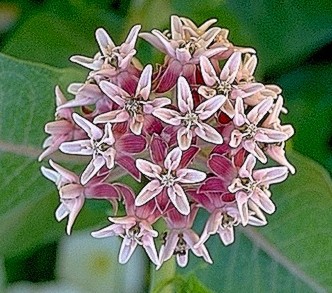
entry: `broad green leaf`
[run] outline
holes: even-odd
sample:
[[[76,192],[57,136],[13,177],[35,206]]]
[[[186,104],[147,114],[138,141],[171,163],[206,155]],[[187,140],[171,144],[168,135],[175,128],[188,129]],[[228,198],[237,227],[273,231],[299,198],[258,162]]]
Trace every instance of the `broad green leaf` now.
[[[27,17],[7,41],[2,52],[18,58],[47,64],[59,67],[66,67],[70,65],[69,57],[73,55],[82,55],[92,57],[98,50],[98,46],[94,36],[95,30],[99,27],[104,27],[110,34],[115,41],[118,41],[119,35],[123,31],[118,29],[122,23],[122,19],[115,14],[98,8],[82,5],[78,5],[74,6],[70,1],[49,1],[47,5],[39,12],[32,13],[30,17]]]
[[[277,207],[276,213],[268,217],[269,224],[263,228],[256,228],[248,227],[236,229],[236,238],[234,243],[228,247],[223,246],[218,236],[214,236],[206,243],[214,261],[213,265],[206,264],[191,254],[188,269],[177,269],[180,274],[193,273],[209,288],[217,292],[330,292],[332,288],[332,277],[331,273],[332,261],[332,228],[331,224],[332,194],[332,180],[324,169],[315,162],[293,151],[289,155],[289,159],[297,168],[297,173],[286,181],[274,187],[272,198]]]
[[[303,67],[284,75],[279,79],[279,83],[283,89],[283,95],[286,101],[284,106],[289,110],[289,114],[284,116],[283,120],[292,124],[295,128],[296,132],[292,140],[294,148],[303,154],[316,160],[326,167],[332,173],[332,150],[329,144],[332,134],[332,103],[331,99],[332,85],[330,81],[332,78],[332,65],[319,65],[315,66],[311,65]]]
[[[41,146],[45,136],[43,127],[46,122],[54,119],[54,86],[59,83],[64,90],[70,81],[80,81],[85,79],[81,71],[70,69],[55,69],[50,67],[17,60],[0,54],[0,179],[1,183],[0,190],[0,255],[13,256],[18,254],[39,244],[54,240],[65,233],[65,223],[58,224],[54,217],[54,212],[58,204],[58,195],[54,184],[43,177],[40,172],[41,164],[37,162],[37,158],[41,151]],[[87,204],[83,211],[82,218],[78,220],[76,228],[84,227],[95,224],[97,219],[102,222],[109,207],[99,203]],[[75,165],[72,160],[71,165]]]

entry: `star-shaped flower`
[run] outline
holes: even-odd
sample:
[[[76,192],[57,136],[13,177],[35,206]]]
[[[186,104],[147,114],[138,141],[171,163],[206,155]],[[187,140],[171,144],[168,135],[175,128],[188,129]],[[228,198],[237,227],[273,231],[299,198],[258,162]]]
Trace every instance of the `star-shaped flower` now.
[[[136,159],[136,167],[145,175],[153,180],[146,185],[140,192],[136,198],[135,203],[137,206],[141,206],[148,202],[166,190],[168,196],[175,207],[181,214],[186,215],[190,214],[190,208],[188,199],[181,185],[184,184],[194,184],[203,181],[206,177],[206,173],[192,169],[185,169],[179,168],[182,157],[182,152],[180,148],[176,147],[170,152],[169,152],[164,161],[164,169],[160,166],[143,159]]]
[[[202,103],[194,109],[194,104],[190,87],[187,81],[184,77],[180,76],[178,80],[177,89],[177,100],[180,113],[174,110],[163,108],[156,109],[151,113],[166,123],[177,126],[179,126],[177,133],[177,139],[181,150],[186,150],[190,147],[193,135],[194,134],[206,141],[216,144],[223,144],[223,137],[212,127],[203,121],[209,119],[212,115],[218,111],[226,99],[226,97],[220,95],[210,99]]]
[[[146,115],[150,115],[154,109],[170,104],[172,102],[167,98],[156,98],[150,102],[149,99],[151,88],[152,65],[147,65],[142,72],[140,79],[139,79],[135,94],[133,96],[115,84],[105,81],[100,82],[100,86],[104,93],[117,104],[119,105],[119,109],[102,114],[98,116],[94,119],[94,123],[108,123],[106,122],[115,123],[129,121],[130,130],[137,135],[141,135]]]

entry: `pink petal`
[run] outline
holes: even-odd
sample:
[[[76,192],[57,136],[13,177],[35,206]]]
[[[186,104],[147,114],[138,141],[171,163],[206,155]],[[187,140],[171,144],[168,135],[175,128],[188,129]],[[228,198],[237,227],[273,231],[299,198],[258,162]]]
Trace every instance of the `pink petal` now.
[[[276,130],[265,128],[258,128],[256,133],[254,137],[256,141],[270,143],[280,142],[284,141],[288,139],[288,135],[286,133]]]
[[[187,81],[184,77],[180,76],[178,79],[177,86],[177,96],[178,106],[180,110],[182,113],[186,113],[193,110],[193,100],[190,87]]]
[[[60,203],[60,204],[56,210],[55,213],[55,217],[58,222],[62,221],[64,218],[68,216],[70,211],[68,209],[65,205],[64,203]]]
[[[146,160],[142,159],[137,159],[136,162],[136,167],[145,175],[151,178],[155,178],[161,174],[162,170],[162,168],[161,167]]]
[[[164,163],[165,168],[168,170],[176,170],[178,167],[182,157],[182,152],[180,148],[179,147],[175,147],[166,157]]]
[[[176,175],[180,183],[197,183],[203,181],[206,177],[206,173],[204,173],[204,172],[191,169],[181,169],[176,172]]]
[[[176,59],[183,65],[189,63],[191,58],[192,58],[191,54],[189,53],[188,49],[184,48],[176,48],[175,51],[176,55]]]
[[[50,159],[49,162],[50,166],[62,177],[61,180],[70,183],[77,183],[79,180],[78,176],[75,173],[68,170],[59,165]]]
[[[220,228],[218,232],[221,239],[225,246],[232,244],[234,241],[234,228],[233,226],[229,226],[231,227]]]
[[[113,148],[111,147],[106,150],[106,151],[102,153],[102,157],[104,158],[106,166],[108,169],[112,169],[114,167],[115,161],[116,150]]]
[[[157,37],[159,42],[163,45],[164,49],[167,52],[165,53],[171,57],[176,58],[175,53],[175,49],[170,42],[166,37],[166,36],[159,31],[154,29],[154,30],[151,31],[153,35],[154,34]]]
[[[85,199],[83,196],[79,197],[70,201],[69,203],[70,207],[70,212],[68,216],[68,220],[66,229],[66,233],[69,235],[71,234],[71,230],[74,223],[84,203]]]
[[[123,107],[125,106],[126,98],[130,98],[130,97],[129,93],[128,93],[118,86],[110,82],[102,80],[99,84],[99,85],[102,91],[111,99],[121,107]]]
[[[121,226],[117,224],[113,224],[97,231],[91,232],[91,235],[95,238],[102,238],[116,236],[123,234],[125,231],[121,224]],[[130,223],[134,225],[136,224],[134,223]]]
[[[158,266],[159,265],[159,261],[156,248],[153,239],[150,235],[143,235],[142,239],[142,243],[143,247],[148,255],[150,259],[154,264]]]
[[[253,108],[247,115],[248,120],[252,123],[257,124],[265,115],[271,108],[273,104],[273,99],[274,98],[270,97],[262,101]]]
[[[141,180],[141,174],[135,164],[135,159],[129,156],[123,155],[121,155],[116,157],[116,163],[122,167],[125,170],[131,174],[134,178],[140,182]]]
[[[83,195],[84,189],[82,186],[83,185],[71,183],[63,186],[59,189],[59,194],[61,198],[66,199],[73,199],[78,198],[78,197]]]
[[[251,200],[260,208],[264,211],[269,214],[271,214],[275,212],[275,206],[269,197],[262,191],[258,188],[256,188],[256,189],[251,196],[250,199]]]
[[[123,109],[119,110],[114,110],[100,115],[94,118],[94,123],[109,123],[107,122],[114,123],[118,123],[128,121],[129,117],[130,117],[128,113]]]
[[[210,177],[206,179],[199,188],[198,191],[199,193],[203,193],[208,192],[206,193],[213,192],[225,192],[227,191],[227,187],[228,185],[221,179],[217,177]]]
[[[85,185],[93,176],[97,174],[100,169],[105,165],[105,160],[102,156],[98,155],[90,161],[90,162],[82,174],[80,180],[82,185]]]
[[[148,100],[151,90],[151,83],[152,69],[152,65],[148,64],[144,69],[142,72],[139,80],[138,83],[135,96],[138,97],[138,96],[142,96],[144,100]]]
[[[146,139],[142,136],[137,135],[129,133],[128,133],[121,136],[117,140],[115,146],[119,153],[123,152],[132,154],[136,154],[142,152],[146,147]]]
[[[200,65],[203,79],[205,83],[208,87],[212,87],[216,82],[218,79],[214,68],[207,57],[203,56],[201,56],[200,59]]]
[[[264,89],[264,85],[259,83],[249,83],[247,84],[241,84],[237,86],[237,89],[233,89],[231,93],[231,97],[234,99],[237,97],[246,98],[253,95],[258,92]]]
[[[175,207],[181,214],[185,215],[189,215],[190,211],[190,208],[188,200],[186,195],[183,190],[181,186],[177,184],[174,184],[174,186],[168,188],[167,191],[169,197],[171,201]]]
[[[159,269],[163,262],[164,262],[171,258],[175,250],[178,240],[178,234],[176,231],[172,231],[172,229],[167,235],[165,244],[161,246],[159,255],[159,259],[160,265],[156,268]]]
[[[201,120],[205,120],[209,118],[215,113],[219,110],[226,100],[226,97],[222,95],[218,95],[214,97],[213,97],[206,101],[202,103],[196,108],[195,112]]]
[[[163,165],[164,160],[167,154],[168,147],[166,142],[159,136],[154,134],[151,139],[150,146],[150,156],[155,164],[160,165],[160,166]]]
[[[249,154],[246,159],[244,163],[239,170],[239,173],[240,177],[245,178],[252,178],[252,173],[257,161],[255,157],[253,155]]]
[[[222,155],[218,154],[212,154],[209,159],[207,163],[208,166],[211,171],[218,176],[223,179],[227,179],[227,181],[231,180],[236,177],[237,173],[236,169],[233,165],[232,161],[226,157]]]
[[[111,199],[118,199],[119,197],[119,193],[117,189],[110,184],[108,183],[102,183],[98,184],[95,184],[91,186],[87,186],[85,189],[85,195],[87,198],[106,199],[110,200]]]
[[[280,183],[286,179],[288,175],[288,171],[287,167],[281,166],[283,167],[274,167],[257,170],[254,171],[253,174],[254,179],[258,181],[262,184],[266,184],[267,185],[276,183]]]
[[[161,193],[161,192],[164,187],[160,185],[160,181],[155,179],[148,183],[140,192],[137,196],[135,200],[135,205],[137,206],[141,206],[143,205]]]
[[[146,102],[143,107],[144,113],[149,114],[151,114],[155,108],[160,108],[171,104],[171,100],[170,99],[165,97],[160,97],[162,98],[155,98],[154,100]]]
[[[73,119],[76,123],[78,125],[87,133],[90,138],[92,138],[96,140],[100,139],[103,135],[103,131],[95,125],[86,119],[75,113],[74,112],[72,116],[73,118]]]
[[[209,125],[205,123],[200,123],[199,127],[197,127],[195,128],[195,132],[197,135],[198,136],[204,140],[215,144],[221,144],[223,143],[223,139],[221,135],[212,127]]]
[[[181,150],[185,150],[189,149],[190,146],[192,141],[192,131],[190,128],[181,126],[183,127],[180,127],[177,133],[177,138],[178,144]]]
[[[153,115],[166,123],[173,125],[180,125],[181,123],[180,116],[181,118],[181,116],[177,111],[164,108],[158,108],[153,111],[152,114]]]
[[[229,146],[233,148],[236,148],[241,144],[243,136],[242,131],[241,133],[238,129],[234,129],[231,134],[231,138],[229,142]]]
[[[246,117],[244,111],[244,107],[243,100],[239,97],[237,97],[235,104],[235,114],[233,118],[233,121],[236,126],[242,126],[246,121]]]
[[[267,159],[264,153],[253,139],[242,140],[242,144],[245,150],[246,150],[252,154],[257,158],[263,163],[265,164],[267,161]]]
[[[159,39],[159,37],[157,37],[154,35],[150,33],[144,33],[144,32],[139,34],[140,37],[148,42],[157,49],[165,54],[168,54],[167,50],[166,50],[164,45]]]
[[[136,117],[132,117],[130,120],[129,126],[131,131],[135,134],[139,136],[139,134],[140,136],[142,131],[143,125],[144,117],[140,117],[137,115]],[[139,121],[142,120],[143,120],[143,121]]]
[[[171,18],[171,36],[172,40],[182,40],[183,36],[183,31],[182,27],[183,27],[181,20],[178,16],[174,15],[172,15]]]
[[[213,263],[211,258],[204,244],[196,245],[194,245],[199,239],[198,235],[193,231],[193,230],[189,229],[185,231],[184,235],[184,239],[191,249],[194,254],[199,257],[203,257],[203,259],[207,262],[211,264]]]
[[[102,60],[98,61],[95,60],[95,59],[82,56],[76,55],[70,57],[70,61],[76,63],[85,67],[92,70],[99,70],[101,67],[103,63]]]
[[[156,87],[156,93],[163,93],[168,91],[174,87],[179,76],[182,72],[183,71],[183,67],[178,60],[171,59],[169,62],[167,67],[161,75],[159,79],[158,85]]]
[[[232,83],[234,82],[236,76],[240,66],[241,62],[241,52],[234,52],[227,61],[224,66],[220,75],[220,80],[225,81],[226,81],[231,84]]]
[[[94,151],[92,147],[91,142],[90,140],[79,140],[75,141],[69,142],[64,142],[60,145],[59,149],[64,153],[70,154],[87,155],[91,155],[95,152]]]
[[[130,258],[138,244],[135,240],[126,236],[125,236],[123,240],[120,248],[119,257],[119,263],[122,264],[126,264]]]
[[[141,30],[141,25],[136,25],[134,26],[133,26],[128,35],[126,39],[124,44],[121,45],[122,52],[126,55],[128,53],[133,49],[134,49],[138,35],[140,28]],[[126,46],[123,45],[125,44]]]
[[[247,201],[248,203],[248,197],[246,193],[242,191],[238,191],[237,193],[236,191],[236,199],[239,212],[241,217],[242,225],[245,226],[248,224],[249,215],[248,206]]]
[[[186,168],[194,159],[199,152],[200,150],[200,148],[196,146],[191,146],[189,149],[182,152],[182,158],[179,165],[179,168]]]
[[[106,56],[111,52],[108,52],[116,46],[106,31],[102,28],[98,28],[95,33],[96,39],[100,49],[101,50],[103,55]]]

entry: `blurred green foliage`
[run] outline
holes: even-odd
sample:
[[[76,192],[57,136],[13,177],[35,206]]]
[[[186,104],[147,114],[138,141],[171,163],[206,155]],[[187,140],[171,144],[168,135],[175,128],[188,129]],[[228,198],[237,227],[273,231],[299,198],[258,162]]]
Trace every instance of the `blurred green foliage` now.
[[[277,213],[268,219],[270,223],[266,228],[248,231],[238,231],[237,240],[231,247],[223,247],[216,237],[208,244],[216,263],[211,267],[192,257],[187,269],[178,271],[184,276],[167,276],[165,282],[173,282],[177,292],[187,292],[183,288],[192,288],[205,292],[222,290],[229,292],[313,292],[332,290],[332,281],[330,273],[332,256],[331,209],[332,198],[331,181],[328,172],[332,172],[332,68],[330,51],[332,46],[332,6],[329,0],[311,2],[303,0],[267,1],[193,1],[178,0],[174,1],[148,0],[143,1],[31,0],[10,1],[0,2],[0,52],[17,58],[17,60],[0,54],[0,179],[2,183],[0,187],[0,256],[5,256],[7,276],[10,281],[24,280],[43,281],[43,274],[39,274],[40,266],[44,265],[46,270],[54,270],[53,263],[45,255],[54,260],[56,254],[53,246],[42,246],[59,239],[64,233],[64,223],[58,224],[52,215],[58,203],[58,196],[52,185],[41,177],[39,170],[40,164],[36,162],[44,138],[43,125],[53,118],[54,108],[53,90],[56,83],[65,89],[69,82],[84,80],[87,71],[69,62],[69,56],[76,54],[91,56],[98,50],[93,31],[98,27],[105,27],[116,43],[120,43],[125,37],[130,27],[137,23],[142,23],[142,32],[156,28],[163,30],[168,28],[171,13],[188,17],[198,24],[210,18],[218,18],[217,25],[230,29],[230,39],[235,45],[251,46],[256,49],[259,60],[257,72],[258,79],[264,82],[277,83],[283,88],[283,94],[289,114],[283,116],[283,121],[293,123],[296,133],[289,146],[318,162],[326,168],[327,172],[316,163],[294,152],[289,158],[299,172],[283,185],[274,188]],[[75,226],[76,231],[105,221],[105,216],[109,211],[109,205],[90,203],[84,209]],[[162,62],[162,56],[141,40],[138,44],[138,57],[143,63]],[[46,250],[43,256],[36,253],[37,249]],[[48,278],[54,278],[54,274],[48,274]],[[33,61],[40,64],[26,62],[21,60]],[[35,256],[35,263],[30,259]]]

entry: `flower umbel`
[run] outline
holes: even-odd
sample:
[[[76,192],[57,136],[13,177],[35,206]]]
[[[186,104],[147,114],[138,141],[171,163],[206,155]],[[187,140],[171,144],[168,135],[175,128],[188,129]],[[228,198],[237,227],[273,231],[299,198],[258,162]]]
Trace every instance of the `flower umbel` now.
[[[295,169],[287,159],[285,145],[295,132],[291,124],[282,124],[282,115],[287,114],[281,88],[272,84],[265,85],[254,77],[257,64],[256,50],[250,48],[239,47],[228,41],[228,29],[215,26],[217,19],[211,19],[199,26],[189,19],[172,15],[170,30],[163,32],[155,29],[150,32],[139,33],[141,25],[134,25],[122,45],[116,46],[103,27],[96,30],[98,53],[92,58],[76,55],[70,59],[90,70],[85,81],[72,83],[68,88],[68,93],[74,96],[68,100],[57,85],[55,89],[56,103],[55,120],[45,124],[45,131],[49,136],[43,143],[44,150],[39,161],[59,150],[65,154],[80,155],[75,157],[78,161],[85,156],[91,159],[79,175],[49,160],[51,168],[41,167],[42,174],[56,185],[60,203],[54,215],[59,222],[68,216],[66,231],[70,234],[75,221],[85,202],[91,199],[102,199],[111,203],[115,214],[109,217],[110,225],[91,233],[96,239],[118,236],[122,239],[118,260],[123,264],[128,262],[137,246],[141,246],[157,269],[174,256],[179,266],[184,267],[189,263],[190,252],[209,263],[213,263],[205,243],[217,233],[224,246],[230,245],[236,240],[234,231],[239,226],[262,226],[267,224],[266,214],[273,214],[276,208],[269,185],[283,182]],[[165,55],[163,64],[155,66],[152,61],[143,67],[135,57],[138,36],[146,40]],[[202,231],[196,231],[195,221],[202,221],[200,209],[209,214]],[[260,165],[269,163],[269,167],[257,167],[257,159]]]

